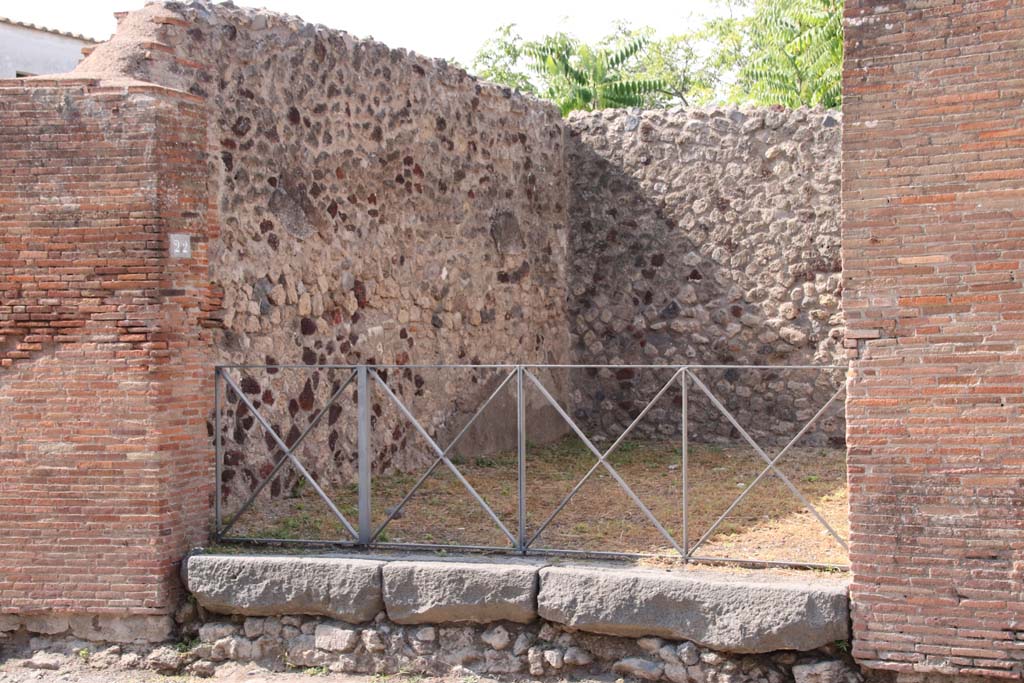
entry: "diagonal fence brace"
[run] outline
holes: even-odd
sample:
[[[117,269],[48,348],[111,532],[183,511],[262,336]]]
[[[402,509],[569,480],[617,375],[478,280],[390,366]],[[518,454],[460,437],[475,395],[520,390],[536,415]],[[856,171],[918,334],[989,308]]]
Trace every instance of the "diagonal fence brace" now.
[[[430,466],[417,481],[409,492],[405,495],[400,503],[392,509],[389,515],[373,534],[371,538],[371,542],[376,540],[392,520],[396,518],[407,503],[442,462],[442,458],[438,456]],[[477,419],[517,373],[515,370],[506,377],[483,403],[455,437],[444,450],[445,456],[458,444],[463,436]]]
[[[479,494],[447,456],[447,452],[439,447],[435,440],[430,436],[415,417],[378,374],[376,369],[371,369],[374,379],[420,435],[424,438],[434,451],[440,461],[448,467],[453,474],[463,485],[510,541],[512,545],[516,546],[516,538]]]
[[[605,458],[606,454],[602,454],[531,371],[525,370],[526,374],[542,394],[548,402],[583,442],[598,460],[591,472],[599,465],[603,465],[611,476],[654,526],[681,556],[687,556],[684,551],[651,511],[634,492],[614,468]],[[660,397],[673,383],[680,370],[677,371],[670,380],[627,429],[608,450],[608,454],[619,444],[628,432],[646,413]],[[583,481],[569,494],[569,499],[582,487]],[[527,545],[532,544],[543,529],[541,529],[530,541]],[[567,498],[555,514],[568,502]],[[552,515],[545,524],[550,523]]]
[[[354,538],[358,537],[358,533],[297,458],[293,452],[303,441],[356,376],[355,371],[330,398],[323,408],[310,423],[292,446],[288,447],[281,438],[228,374],[226,372],[222,374],[226,382],[284,453],[284,457],[280,458],[268,476],[264,479],[246,502],[223,529],[220,534],[225,534],[251,506],[259,494],[278,472],[286,461],[290,461],[328,507],[334,515]]]
[[[563,499],[556,508],[545,520],[525,545],[528,547],[534,543],[555,518],[585,484],[602,463],[620,444],[633,429],[646,415],[654,405],[669,388],[673,382],[680,374],[682,370],[678,370],[645,407],[609,448],[602,454],[598,456],[597,461],[584,476]]]
[[[769,469],[783,482],[805,507],[834,538],[843,548],[848,550],[848,545],[810,502],[806,498],[784,473],[777,468],[774,462],[739,423],[735,418],[713,394],[703,382],[690,371],[686,370],[687,374],[748,443],[767,464]]]
[[[845,390],[845,383],[832,396],[774,458],[769,465],[764,468],[754,480],[737,498],[702,536],[691,549],[691,553],[708,540],[729,515],[746,497],[749,493],[767,474],[773,470],[773,466],[788,452],[819,419]]]

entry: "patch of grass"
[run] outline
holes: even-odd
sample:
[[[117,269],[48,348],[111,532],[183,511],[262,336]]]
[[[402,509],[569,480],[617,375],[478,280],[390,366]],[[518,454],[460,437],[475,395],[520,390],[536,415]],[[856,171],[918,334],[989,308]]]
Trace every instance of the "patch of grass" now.
[[[86,663],[88,662],[91,656],[91,651],[87,648],[82,648],[76,651],[76,656],[81,660]]]
[[[318,666],[316,667],[308,667],[303,669],[302,673],[309,676],[326,676],[328,673],[328,668],[325,666]]]
[[[298,477],[290,490],[290,498],[300,498],[308,485],[307,480],[303,477]]]
[[[182,640],[175,644],[175,650],[180,653],[187,653],[194,649],[199,643],[198,638],[190,638],[192,639]]]
[[[690,444],[688,461],[687,532],[692,546],[742,493],[749,492],[696,552],[699,556],[846,564],[845,552],[773,472],[752,487],[752,482],[765,466],[764,460],[745,444]],[[600,465],[541,535],[533,547],[666,554],[675,552],[607,469]],[[448,468],[440,464],[403,508],[400,517],[391,521],[380,541],[480,545],[507,548],[509,541]],[[682,537],[683,490],[678,439],[663,441],[624,440],[608,458],[608,464],[680,544]],[[575,436],[542,446],[533,445],[527,455],[527,537],[531,536],[598,460]],[[354,540],[310,487],[297,498],[260,499],[231,531],[232,535],[270,538],[345,541]],[[792,447],[778,463],[779,468],[844,539],[848,534],[845,450],[841,449]],[[456,467],[514,535],[518,518],[517,456],[514,450],[490,455],[466,455]],[[378,526],[411,489],[422,472],[374,474],[372,481],[373,524]],[[345,484],[324,488],[353,525],[357,517],[357,486]]]
[[[421,683],[425,680],[425,676],[421,673],[404,669],[400,669],[397,676],[401,677],[404,683]]]

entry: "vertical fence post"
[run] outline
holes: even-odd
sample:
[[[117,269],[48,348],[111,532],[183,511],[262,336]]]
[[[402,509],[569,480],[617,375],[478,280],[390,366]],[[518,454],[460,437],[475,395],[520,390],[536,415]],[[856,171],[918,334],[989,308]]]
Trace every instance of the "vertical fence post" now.
[[[683,559],[688,562],[690,553],[688,522],[688,387],[687,378],[688,370],[684,367],[680,374],[681,390],[681,450],[682,504],[682,548],[684,552]]]
[[[366,545],[370,544],[372,531],[371,500],[370,423],[370,402],[368,376],[368,369],[366,365],[358,365],[357,370],[357,398],[358,480],[358,540],[360,544]]]
[[[521,554],[527,554],[526,535],[526,445],[525,401],[524,390],[524,371],[523,366],[519,365],[516,370],[517,398],[517,463],[518,473],[517,477],[518,487],[518,544]]]
[[[222,490],[223,462],[221,414],[221,368],[217,366],[214,373],[215,393],[215,410],[214,421],[215,443],[215,487],[214,504],[215,526],[215,539],[220,541],[222,533]]]

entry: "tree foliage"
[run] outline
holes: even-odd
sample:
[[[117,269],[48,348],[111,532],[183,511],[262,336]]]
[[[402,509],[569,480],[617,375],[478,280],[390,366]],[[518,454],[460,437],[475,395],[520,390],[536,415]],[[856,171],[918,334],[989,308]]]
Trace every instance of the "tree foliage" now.
[[[647,108],[664,107],[687,102],[688,95],[703,82],[699,70],[700,60],[690,36],[673,34],[659,40],[654,29],[648,26],[634,28],[625,22],[618,22],[613,33],[600,41],[599,47],[610,49],[620,49],[637,40],[644,41],[644,49],[632,60],[623,65],[622,71],[631,78],[660,81],[662,89],[647,94],[642,105]]]
[[[529,67],[545,81],[546,89],[541,93],[558,104],[564,115],[573,110],[590,110],[607,108],[644,106],[646,96],[665,90],[661,79],[636,77],[628,72],[627,67],[648,44],[644,37],[634,38],[618,48],[608,49],[586,45],[564,34],[547,37],[542,43],[528,45],[527,52],[533,60]]]
[[[515,29],[515,24],[508,24],[498,28],[496,35],[486,40],[477,52],[473,64],[473,69],[479,77],[529,94],[538,95],[538,89],[531,79],[530,74],[524,70],[522,62],[526,56],[527,43]]]
[[[595,46],[588,45],[565,33],[551,34],[538,41],[525,41],[513,25],[499,27],[495,36],[485,42],[474,59],[473,70],[481,77],[526,93],[537,95],[556,102],[564,114],[577,109],[588,110],[617,107],[645,107],[660,106],[671,100],[674,80],[662,77],[670,74],[666,68],[654,74],[640,66],[641,60],[650,56],[650,32],[618,33]]]
[[[635,28],[621,21],[613,33],[591,46],[563,33],[554,33],[536,41],[525,41],[512,24],[503,27],[480,47],[472,68],[481,77],[557,102],[564,114],[576,109],[596,109],[610,107],[664,107],[676,104],[743,103],[766,105],[840,107],[843,48],[842,0],[715,0],[720,8],[716,15],[699,23],[696,28],[659,38],[652,27]]]
[[[838,107],[841,103],[841,80],[843,55],[842,0],[764,0],[757,4],[748,25],[747,40],[749,50],[738,70],[738,95],[759,104],[779,104],[789,107],[822,105],[826,107]]]

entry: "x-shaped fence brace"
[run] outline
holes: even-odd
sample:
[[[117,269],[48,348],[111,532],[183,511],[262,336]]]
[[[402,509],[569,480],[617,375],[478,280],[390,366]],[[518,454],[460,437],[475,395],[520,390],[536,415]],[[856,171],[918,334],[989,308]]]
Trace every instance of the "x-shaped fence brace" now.
[[[770,472],[774,473],[790,490],[815,518],[844,549],[848,551],[848,545],[827,521],[796,487],[787,476],[776,467],[778,462],[803,436],[819,419],[845,390],[845,382],[774,458],[770,458],[713,394],[702,381],[687,369],[686,373],[749,444],[767,464],[761,472],[716,521],[689,550],[690,554],[707,541],[721,524],[746,497],[753,488]]]
[[[511,372],[500,384],[466,424],[447,448],[441,449],[435,440],[427,432],[420,423],[380,376],[376,370],[372,370],[374,380],[429,445],[436,455],[435,461],[373,535],[372,540],[376,540],[384,529],[397,515],[403,507],[440,463],[444,464],[473,497],[514,546],[517,542],[516,538],[469,482],[465,478],[456,465],[449,459],[448,454],[495,397],[515,375],[516,371]]]
[[[601,453],[531,371],[525,373],[550,404],[598,460],[540,526],[526,545],[532,545],[599,467],[603,466],[610,475],[659,532],[682,557],[688,558],[709,539],[721,524],[769,472],[773,472],[844,549],[848,549],[846,543],[811,503],[776,465],[789,450],[818,420],[845,390],[845,385],[839,388],[826,403],[799,432],[774,458],[770,458],[703,382],[687,368],[679,368],[605,452]],[[609,456],[670,388],[677,379],[681,379],[683,394],[683,427],[684,439],[686,431],[685,420],[686,400],[685,383],[687,378],[691,379],[767,464],[765,468],[692,547],[688,544],[686,512],[688,505],[684,499],[683,546],[679,544],[619,474],[608,460]],[[683,490],[686,497],[686,484],[684,480]]]
[[[337,519],[354,538],[358,538],[358,533],[343,514],[296,457],[294,452],[317,425],[334,403],[357,376],[357,371],[353,370],[351,374],[333,394],[292,445],[288,446],[285,442],[248,398],[227,372],[219,371],[220,375],[279,447],[283,453],[267,477],[263,479],[250,496],[227,524],[218,530],[218,535],[223,537],[249,508],[268,483],[274,478],[285,463],[290,461],[328,507]],[[220,477],[218,471],[216,496],[217,504],[217,518],[220,522]],[[220,452],[220,428],[219,423],[216,427],[217,451]],[[218,394],[216,402],[218,411],[220,403]],[[221,464],[218,457],[218,469]],[[217,388],[219,393],[219,382]]]
[[[527,366],[516,366],[507,374],[443,450],[373,367],[356,368],[289,448],[226,372],[218,372],[276,443],[283,453],[271,472],[257,487],[228,524],[218,530],[221,538],[250,507],[263,489],[275,476],[286,461],[291,462],[350,534],[362,544],[373,544],[440,465],[446,466],[510,542],[510,547],[526,553],[596,471],[602,467],[679,555],[686,559],[695,558],[694,552],[705,543],[762,479],[770,473],[778,477],[801,503],[845,550],[848,545],[814,506],[776,465],[845,391],[844,383],[775,457],[770,457],[703,382],[687,367],[678,367],[669,379],[606,450],[601,452],[537,377]],[[368,387],[367,372],[433,451],[434,461],[382,523],[371,534],[369,526],[369,462],[367,457],[360,457],[360,532],[354,528],[295,456],[294,452],[352,381],[359,377],[359,421],[361,453],[366,451],[368,420]],[[692,381],[766,463],[765,468],[691,547],[688,540],[687,431],[687,380]],[[678,379],[681,392],[683,515],[682,544],[672,535],[609,462],[609,457]],[[529,380],[595,457],[595,463],[527,540],[525,526],[525,445],[524,378]],[[513,378],[516,379],[519,464],[519,534],[514,535],[448,456],[476,421]],[[220,453],[220,431],[217,427],[217,448]],[[218,524],[220,519],[218,490]]]

